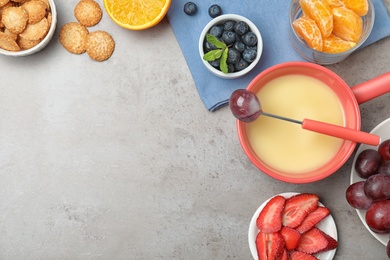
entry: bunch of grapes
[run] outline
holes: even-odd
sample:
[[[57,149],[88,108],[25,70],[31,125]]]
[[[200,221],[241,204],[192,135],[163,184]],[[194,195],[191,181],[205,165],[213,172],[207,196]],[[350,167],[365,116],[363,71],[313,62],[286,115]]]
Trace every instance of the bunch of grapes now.
[[[346,199],[351,206],[357,209],[366,210],[365,219],[368,226],[372,231],[381,234],[390,234],[390,139],[384,141],[379,145],[378,150],[370,149],[363,150],[358,156],[354,165],[357,175],[365,180],[351,184],[346,191]],[[389,259],[390,257],[390,236],[386,249]]]

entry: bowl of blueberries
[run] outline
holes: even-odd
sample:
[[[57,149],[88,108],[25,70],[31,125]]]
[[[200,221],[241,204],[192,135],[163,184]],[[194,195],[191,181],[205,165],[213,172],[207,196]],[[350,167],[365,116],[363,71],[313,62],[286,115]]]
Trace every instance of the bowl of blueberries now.
[[[261,33],[254,23],[245,17],[235,14],[224,14],[216,17],[207,24],[202,31],[200,36],[198,45],[200,57],[206,68],[213,74],[221,78],[228,79],[234,79],[243,76],[253,69],[259,61],[263,50],[263,43]]]

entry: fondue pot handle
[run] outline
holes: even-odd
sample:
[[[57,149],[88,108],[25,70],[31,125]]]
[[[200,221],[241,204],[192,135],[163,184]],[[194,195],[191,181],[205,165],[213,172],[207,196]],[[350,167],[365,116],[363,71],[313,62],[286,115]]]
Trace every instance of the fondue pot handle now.
[[[376,78],[375,78],[355,86],[351,88],[351,89],[354,94],[358,104],[362,104],[363,103],[379,96],[387,93],[390,92],[390,72],[388,72]]]
[[[380,141],[381,141],[379,136],[372,134],[340,126],[327,123],[308,119],[304,119],[302,122],[302,128],[308,130],[323,134],[332,136],[351,141],[375,146],[379,145]]]

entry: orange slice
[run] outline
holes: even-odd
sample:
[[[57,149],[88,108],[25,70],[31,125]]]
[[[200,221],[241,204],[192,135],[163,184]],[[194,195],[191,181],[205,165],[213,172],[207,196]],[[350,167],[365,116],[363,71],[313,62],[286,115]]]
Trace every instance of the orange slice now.
[[[367,14],[368,12],[368,1],[366,0],[340,0],[345,6],[346,7],[352,10],[358,14],[359,16],[363,16]]]
[[[305,16],[297,19],[293,22],[293,27],[295,31],[299,36],[305,40],[305,41],[309,46],[309,47],[318,51],[322,51],[323,47],[322,37],[321,34],[320,30],[314,20],[311,19]]]
[[[117,24],[125,28],[132,30],[143,30],[152,27],[156,25],[162,20],[169,9],[172,0],[104,0],[104,6],[111,19]]]
[[[356,43],[354,42],[345,41],[338,37],[332,34],[328,37],[323,39],[323,52],[328,53],[334,54],[343,52],[347,51],[352,48],[356,46]]]
[[[331,34],[333,27],[333,18],[332,11],[327,1],[321,0],[299,0],[303,13],[315,21],[317,25],[320,30],[323,37],[327,37]]]
[[[344,40],[348,41],[357,42],[362,34],[363,26],[362,18],[357,14],[353,11],[345,7],[337,7],[332,9],[333,15],[333,34],[339,37]]]

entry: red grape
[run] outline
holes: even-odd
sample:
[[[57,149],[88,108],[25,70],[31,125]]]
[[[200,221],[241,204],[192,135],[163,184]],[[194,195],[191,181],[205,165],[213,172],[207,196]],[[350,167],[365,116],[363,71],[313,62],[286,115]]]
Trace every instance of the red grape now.
[[[390,139],[387,139],[380,144],[378,148],[378,151],[383,161],[385,161],[390,160]]]
[[[238,89],[233,92],[230,97],[229,102],[230,109],[234,116],[241,121],[248,123],[255,121],[262,113],[260,102],[256,94],[245,89]]]
[[[370,207],[373,202],[373,201],[366,196],[364,192],[364,187],[365,181],[362,181],[351,184],[347,189],[346,194],[346,198],[349,204],[353,207],[357,209],[362,209],[366,210]]]
[[[366,213],[365,218],[367,224],[372,231],[378,233],[384,234],[389,232],[390,230],[390,200],[383,200],[385,201],[374,202],[369,208]]]
[[[388,161],[386,161],[382,162],[378,169],[377,173],[380,174],[385,174],[390,175],[390,160]]]
[[[376,174],[371,176],[365,181],[364,188],[364,192],[366,196],[374,201],[378,201],[390,199],[390,175],[384,174]]]
[[[358,156],[355,163],[355,169],[359,177],[366,179],[370,176],[376,173],[381,163],[381,157],[377,150],[371,149],[366,149],[361,152]]]

